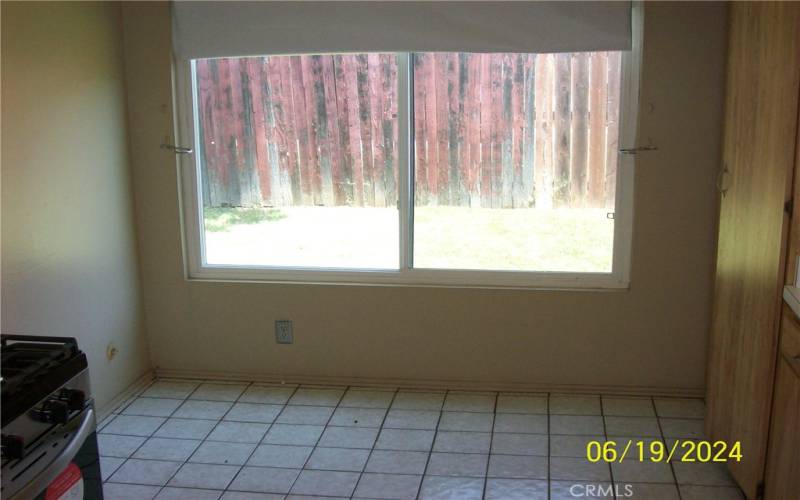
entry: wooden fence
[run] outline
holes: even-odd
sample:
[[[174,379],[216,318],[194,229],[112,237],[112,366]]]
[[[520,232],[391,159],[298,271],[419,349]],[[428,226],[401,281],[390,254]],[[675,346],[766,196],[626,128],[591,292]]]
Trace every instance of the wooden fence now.
[[[415,195],[418,204],[494,207],[612,207],[614,202],[618,133],[620,53],[583,54],[418,54],[414,56]],[[286,56],[200,60],[197,64],[200,134],[202,138],[204,204],[208,206],[277,206],[312,205],[393,206],[397,199],[397,68],[392,54],[358,54],[354,55]]]

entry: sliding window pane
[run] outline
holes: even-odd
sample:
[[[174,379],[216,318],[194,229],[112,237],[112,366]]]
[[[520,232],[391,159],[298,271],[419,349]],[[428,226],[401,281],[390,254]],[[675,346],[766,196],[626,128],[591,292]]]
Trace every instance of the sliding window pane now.
[[[423,53],[414,55],[415,204],[414,213],[414,266],[418,268],[577,272],[610,272],[612,268],[620,90],[620,52],[596,52],[564,54],[509,54]]]
[[[195,60],[197,129],[204,229],[205,264],[218,265],[366,269],[397,269],[399,265],[397,77],[397,63],[395,54],[366,54],[278,56]]]

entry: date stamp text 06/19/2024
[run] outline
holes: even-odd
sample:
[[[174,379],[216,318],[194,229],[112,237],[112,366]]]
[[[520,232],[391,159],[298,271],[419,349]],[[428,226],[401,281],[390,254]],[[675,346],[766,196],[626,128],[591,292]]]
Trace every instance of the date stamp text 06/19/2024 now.
[[[588,442],[586,448],[586,456],[589,461],[594,463],[602,461],[610,463],[615,462],[621,463],[627,459],[632,460],[656,462],[713,462],[742,461],[741,443],[737,441],[730,444],[723,441],[710,441],[676,440],[669,446],[660,441],[635,440],[617,441],[610,440],[605,442],[595,441]]]

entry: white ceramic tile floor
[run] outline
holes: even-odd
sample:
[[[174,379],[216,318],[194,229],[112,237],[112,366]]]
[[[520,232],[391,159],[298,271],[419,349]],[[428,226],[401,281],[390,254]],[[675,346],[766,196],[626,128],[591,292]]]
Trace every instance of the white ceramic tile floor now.
[[[669,444],[676,439],[702,439],[704,401],[695,399],[556,394],[536,394],[419,390],[182,380],[158,380],[98,425],[104,487],[108,499],[272,500],[353,498],[401,500],[426,499],[497,499],[554,500],[578,498],[590,488],[607,494],[596,498],[621,498],[637,500],[743,500],[724,467],[716,464],[626,462],[622,464],[591,463],[585,459],[586,443],[592,440],[659,440]]]

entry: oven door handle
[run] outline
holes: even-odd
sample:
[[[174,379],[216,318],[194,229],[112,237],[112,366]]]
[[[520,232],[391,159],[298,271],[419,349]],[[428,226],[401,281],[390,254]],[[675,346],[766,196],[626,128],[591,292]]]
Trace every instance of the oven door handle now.
[[[14,496],[12,500],[23,500],[34,499],[44,491],[50,484],[54,480],[58,477],[69,464],[77,454],[86,440],[94,430],[94,422],[95,416],[93,407],[89,407],[84,413],[77,429],[69,442],[58,456],[40,473]]]

